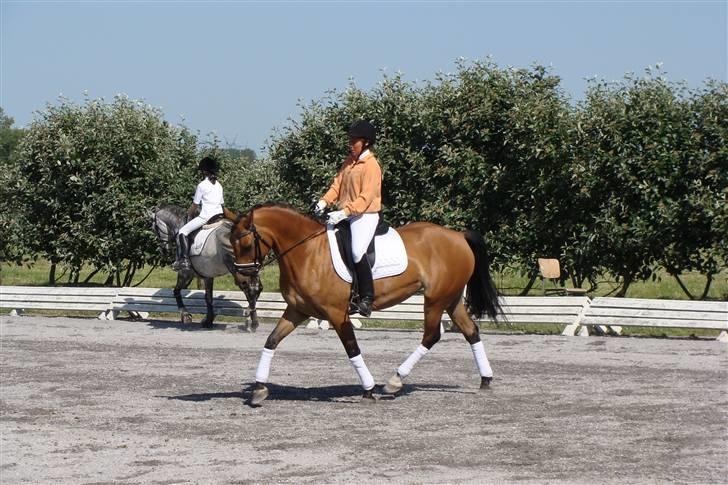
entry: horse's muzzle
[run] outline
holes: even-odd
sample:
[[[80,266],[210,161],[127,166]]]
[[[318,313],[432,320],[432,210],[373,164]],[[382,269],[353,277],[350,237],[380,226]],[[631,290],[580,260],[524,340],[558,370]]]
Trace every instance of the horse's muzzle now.
[[[245,276],[252,277],[258,275],[260,271],[262,266],[258,262],[246,263],[238,263],[234,262],[233,266],[236,272]]]

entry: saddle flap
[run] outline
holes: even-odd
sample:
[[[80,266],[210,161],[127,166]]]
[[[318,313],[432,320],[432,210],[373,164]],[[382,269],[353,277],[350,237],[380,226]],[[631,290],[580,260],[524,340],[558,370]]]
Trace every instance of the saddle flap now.
[[[218,220],[217,222],[205,224],[202,228],[190,235],[190,239],[192,240],[190,247],[190,256],[197,256],[201,254],[210,235],[219,228],[230,222],[226,220]]]
[[[395,276],[402,273],[406,270],[408,264],[408,260],[404,244],[399,234],[396,230],[389,228],[385,235],[374,237],[373,244],[375,248],[376,260],[373,266],[372,271],[373,279],[378,279],[391,276]],[[338,239],[336,233],[340,230],[328,225],[327,234],[334,268],[338,276],[348,283],[352,283],[352,273],[347,266],[342,257],[342,251],[345,255],[347,250],[340,250]],[[351,260],[350,253],[347,258]]]

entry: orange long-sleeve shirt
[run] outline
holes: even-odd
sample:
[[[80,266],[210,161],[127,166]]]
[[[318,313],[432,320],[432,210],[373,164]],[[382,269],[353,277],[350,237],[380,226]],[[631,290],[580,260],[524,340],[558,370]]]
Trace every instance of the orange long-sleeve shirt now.
[[[349,155],[335,177],[331,186],[322,199],[328,204],[338,203],[339,207],[345,210],[351,215],[358,215],[364,213],[371,213],[380,211],[382,207],[381,194],[382,173],[378,161],[370,150],[357,160]]]

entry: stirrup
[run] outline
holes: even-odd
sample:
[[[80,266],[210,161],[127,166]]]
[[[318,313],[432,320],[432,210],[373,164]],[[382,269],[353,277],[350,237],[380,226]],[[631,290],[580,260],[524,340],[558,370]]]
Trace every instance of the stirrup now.
[[[368,317],[371,315],[373,302],[369,298],[365,298],[360,301],[358,306],[359,310],[359,314],[364,317]]]

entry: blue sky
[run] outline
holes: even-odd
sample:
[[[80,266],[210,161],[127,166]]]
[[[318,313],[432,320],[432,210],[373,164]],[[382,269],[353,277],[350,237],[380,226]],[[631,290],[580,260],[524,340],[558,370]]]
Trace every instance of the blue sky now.
[[[80,103],[85,96],[110,99],[118,92],[160,108],[171,123],[183,123],[202,135],[214,131],[224,142],[259,151],[275,127],[283,126],[299,113],[298,102],[322,98],[329,89],[345,89],[351,78],[362,89],[372,89],[385,73],[402,72],[407,81],[432,80],[437,72],[454,71],[456,58],[482,59],[490,55],[499,66],[529,67],[534,63],[550,66],[562,79],[562,87],[574,100],[582,97],[588,77],[619,80],[628,72],[642,74],[646,67],[660,63],[670,81],[686,80],[690,87],[700,87],[707,77],[727,81],[727,1],[573,2],[473,2],[392,1],[364,2],[196,2],[53,2],[1,0],[1,40],[0,105],[19,127],[27,124],[48,103],[57,103],[60,94]]]

